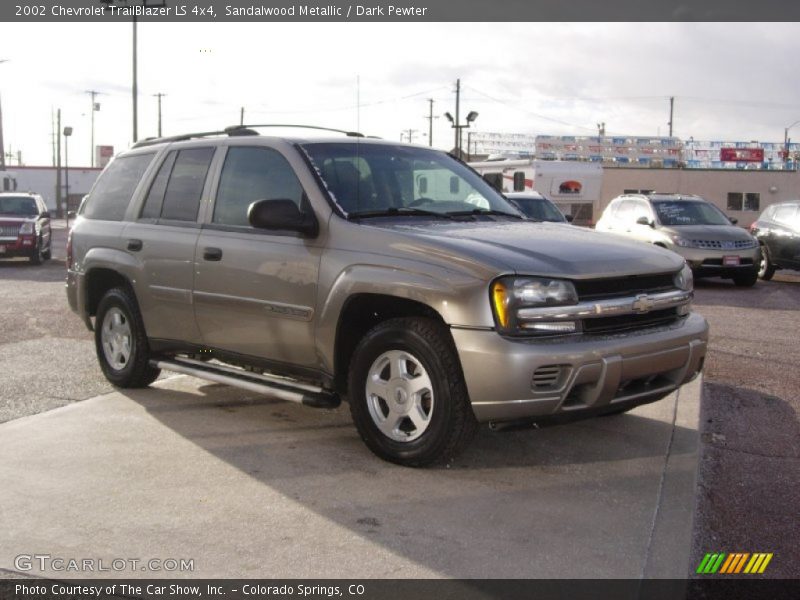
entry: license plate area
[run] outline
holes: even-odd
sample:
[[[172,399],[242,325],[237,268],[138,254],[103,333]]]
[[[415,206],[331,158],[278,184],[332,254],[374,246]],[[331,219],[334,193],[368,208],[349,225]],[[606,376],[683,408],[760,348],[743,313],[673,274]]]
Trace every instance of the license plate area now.
[[[739,256],[723,256],[723,266],[738,266],[741,264]]]

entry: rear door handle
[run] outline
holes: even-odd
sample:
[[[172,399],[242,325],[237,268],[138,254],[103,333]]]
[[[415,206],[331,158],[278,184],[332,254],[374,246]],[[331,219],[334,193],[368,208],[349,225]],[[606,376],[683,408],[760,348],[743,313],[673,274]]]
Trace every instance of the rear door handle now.
[[[203,258],[208,261],[220,261],[222,257],[223,253],[221,249],[212,247],[205,247],[203,253]]]
[[[136,252],[141,250],[143,246],[142,240],[136,239],[129,239],[127,242],[127,248],[128,250]]]

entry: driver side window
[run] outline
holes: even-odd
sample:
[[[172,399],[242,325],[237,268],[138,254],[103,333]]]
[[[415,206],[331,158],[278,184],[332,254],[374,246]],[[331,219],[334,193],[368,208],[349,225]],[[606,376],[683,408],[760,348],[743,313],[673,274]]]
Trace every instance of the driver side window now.
[[[246,210],[253,201],[268,199],[289,199],[302,208],[303,189],[288,161],[278,152],[270,148],[258,147],[230,147],[227,152],[217,192],[212,222],[217,224],[249,227]]]

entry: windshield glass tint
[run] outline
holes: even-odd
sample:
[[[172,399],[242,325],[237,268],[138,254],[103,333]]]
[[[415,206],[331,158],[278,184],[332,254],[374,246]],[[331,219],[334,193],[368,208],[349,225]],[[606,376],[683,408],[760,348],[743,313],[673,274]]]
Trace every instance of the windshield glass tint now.
[[[0,197],[0,214],[12,215],[31,216],[37,215],[38,212],[34,198],[22,196],[20,197]]]
[[[652,201],[661,224],[665,226],[710,225],[732,225],[725,215],[714,206],[706,202],[694,201]]]
[[[492,210],[518,215],[518,211],[488,185],[482,178],[460,163],[443,153],[420,148],[382,144],[336,143],[311,143],[302,145],[338,205],[349,215],[382,211],[416,209],[444,214],[477,210]]]
[[[548,200],[532,198],[523,198],[515,197],[511,200],[518,206],[527,217],[541,221],[564,222],[565,219],[561,212]]]

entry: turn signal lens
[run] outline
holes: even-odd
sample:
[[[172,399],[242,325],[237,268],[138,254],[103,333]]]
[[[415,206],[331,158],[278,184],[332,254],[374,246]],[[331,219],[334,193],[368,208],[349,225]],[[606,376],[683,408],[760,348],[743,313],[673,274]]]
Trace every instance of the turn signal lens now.
[[[499,325],[504,328],[508,327],[508,299],[507,290],[504,284],[497,280],[492,287],[492,296],[496,317]]]

